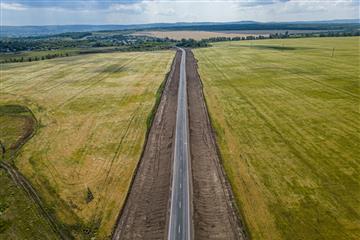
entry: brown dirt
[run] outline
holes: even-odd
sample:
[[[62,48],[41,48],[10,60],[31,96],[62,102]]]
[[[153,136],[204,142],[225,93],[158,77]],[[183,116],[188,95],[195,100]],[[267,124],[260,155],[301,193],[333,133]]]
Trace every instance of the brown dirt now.
[[[167,235],[168,220],[170,201],[171,174],[173,157],[173,148],[175,132],[177,98],[181,52],[177,52],[173,65],[165,86],[164,91],[148,136],[147,142],[135,176],[132,185],[131,189],[113,232],[113,239],[166,239]],[[189,109],[190,142],[193,190],[193,209],[194,239],[247,239],[235,207],[232,193],[221,166],[214,135],[210,122],[203,95],[201,81],[197,72],[197,64],[192,52],[187,50],[186,68],[187,72],[187,85]]]
[[[176,117],[177,96],[181,53],[177,52],[171,71],[168,78],[156,113],[148,137],[147,142],[134,179],[132,185],[131,189],[113,232],[113,239],[162,239],[166,238],[167,232],[167,225],[170,194],[173,143],[174,141]]]
[[[234,205],[233,197],[230,186],[227,182],[221,165],[216,146],[215,137],[209,118],[203,95],[201,81],[197,71],[197,63],[192,52],[187,50],[186,68],[187,74],[187,85],[189,108],[189,115],[191,160],[193,183],[193,203],[194,211],[193,215],[194,225],[194,233],[195,239],[246,239],[246,236]]]

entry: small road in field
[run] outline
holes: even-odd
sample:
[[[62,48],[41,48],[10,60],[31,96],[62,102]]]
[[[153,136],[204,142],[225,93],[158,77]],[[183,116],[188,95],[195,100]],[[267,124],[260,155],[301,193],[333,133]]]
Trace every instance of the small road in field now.
[[[178,48],[161,97],[143,152],[124,205],[119,214],[112,236],[112,240],[142,239],[195,240],[243,240],[247,239],[241,219],[236,209],[233,193],[225,175],[217,149],[216,138],[209,118],[202,87],[202,83],[197,70],[197,62],[191,50]]]
[[[47,220],[54,232],[57,233],[60,239],[65,240],[72,239],[72,237],[60,227],[56,219],[51,215],[50,214],[34,188],[32,186],[28,180],[16,169],[6,162],[0,161],[0,168],[3,168],[15,183],[17,185],[23,189],[35,204],[36,204],[44,218]]]
[[[72,235],[67,231],[66,231],[53,214],[51,214],[41,198],[35,189],[27,178],[13,165],[9,162],[12,162],[16,155],[16,152],[20,150],[22,146],[34,136],[36,132],[36,127],[38,124],[34,114],[30,109],[24,106],[17,105],[17,107],[25,108],[25,111],[28,111],[30,116],[27,116],[25,123],[21,130],[23,130],[15,143],[13,143],[11,148],[6,149],[0,140],[0,150],[1,154],[0,159],[0,167],[11,177],[12,181],[28,195],[29,199],[34,202],[40,211],[45,220],[47,220],[50,226],[54,232],[58,235],[59,239],[66,240],[73,239]],[[9,157],[5,157],[5,151],[10,151]]]
[[[180,49],[182,53],[180,67],[180,73],[177,108],[176,122],[175,137],[174,158],[172,174],[171,202],[168,235],[168,240],[187,240],[191,239],[192,220],[191,213],[190,188],[191,178],[190,160],[189,139],[188,112],[186,78],[186,53],[184,49]]]

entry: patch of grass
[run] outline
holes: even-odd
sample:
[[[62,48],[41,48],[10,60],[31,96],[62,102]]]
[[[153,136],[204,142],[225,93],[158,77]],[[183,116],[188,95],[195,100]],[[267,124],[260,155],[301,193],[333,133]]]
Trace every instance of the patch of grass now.
[[[195,50],[195,55],[199,61],[200,72],[204,85],[204,90],[212,121],[215,128],[225,170],[232,186],[238,206],[243,214],[252,239],[360,239],[360,160],[359,135],[360,129],[359,106],[360,94],[359,37],[351,38],[323,38],[309,39],[267,40],[248,42],[231,42],[217,43],[211,48]],[[280,51],[284,45],[292,51]]]
[[[21,187],[16,184],[5,172],[1,167],[0,178],[1,182],[0,195],[0,237],[6,239],[42,239],[46,237],[52,237],[57,240],[57,236],[53,231],[48,222],[41,213],[40,209]],[[26,107],[19,105],[0,105],[0,129],[1,157],[1,161],[5,161],[11,164],[16,153],[30,138],[34,132],[36,127],[36,120],[30,110]]]
[[[258,49],[262,49],[277,50],[295,50],[298,48],[292,47],[281,46],[265,45],[255,45],[254,47]]]
[[[21,150],[15,161],[17,167],[32,183],[62,224],[68,226],[74,236],[79,239],[86,238],[90,235],[102,239],[110,235],[118,213],[124,202],[134,170],[139,160],[147,129],[147,120],[157,96],[157,91],[166,73],[169,69],[174,55],[173,51],[151,52],[115,53],[74,56],[30,63],[19,63],[5,64],[1,71],[2,77],[0,81],[2,92],[0,99],[0,104],[19,104],[29,106],[37,117],[39,127],[36,134]],[[90,226],[91,230],[88,234],[83,232]],[[88,189],[91,189],[92,201],[88,193]]]
[[[164,80],[160,85],[157,91],[156,92],[155,99],[155,103],[149,115],[148,115],[146,123],[147,123],[147,131],[149,131],[152,125],[154,117],[155,117],[156,111],[160,103],[162,94],[165,87],[166,82],[169,73],[167,73]]]
[[[1,184],[0,193],[0,239],[12,239],[16,240],[29,239],[59,239],[53,231],[51,227],[40,213],[36,206],[29,198],[23,190],[14,184],[11,178],[6,174],[4,170],[0,168],[0,180]]]
[[[9,105],[0,105],[0,140],[1,148],[0,152],[2,155],[3,160],[9,160],[32,135],[36,128],[36,120],[30,110],[24,106],[7,104]]]
[[[1,105],[0,108],[0,113],[1,117],[3,115],[15,114],[28,113],[29,111],[25,107],[18,105]]]

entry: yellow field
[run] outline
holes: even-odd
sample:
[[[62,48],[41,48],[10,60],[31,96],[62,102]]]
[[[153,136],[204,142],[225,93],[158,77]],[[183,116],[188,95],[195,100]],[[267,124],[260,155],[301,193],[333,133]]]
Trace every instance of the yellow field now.
[[[8,64],[1,66],[1,91],[0,104],[18,104],[28,106],[34,113],[39,122],[39,127],[36,134],[22,149],[15,161],[16,166],[32,183],[46,201],[49,211],[53,211],[63,224],[78,238],[96,236],[98,240],[109,236],[125,197],[143,146],[147,127],[147,119],[155,102],[156,93],[167,72],[170,68],[174,53],[169,51],[162,52],[101,54],[71,57],[30,63]]]
[[[360,151],[359,144],[360,120],[359,116],[360,90],[360,61],[359,37],[347,38],[322,38],[246,41],[217,43],[212,47],[195,50],[209,111],[215,128],[225,170],[232,186],[238,206],[242,213],[252,239],[290,239],[307,239],[341,240],[360,239]]]
[[[161,38],[165,38],[167,37],[171,39],[179,40],[184,39],[189,39],[189,38],[197,40],[212,38],[217,37],[232,37],[230,38],[236,37],[257,36],[260,34],[255,34],[233,33],[217,32],[201,31],[145,31],[143,32],[139,32],[132,34],[135,35],[144,35]],[[269,34],[264,34],[267,35]]]

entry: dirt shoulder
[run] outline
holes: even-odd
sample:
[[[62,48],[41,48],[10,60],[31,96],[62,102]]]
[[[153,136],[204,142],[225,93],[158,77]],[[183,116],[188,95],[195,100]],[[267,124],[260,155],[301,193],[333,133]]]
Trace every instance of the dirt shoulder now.
[[[220,161],[217,150],[214,132],[210,122],[202,90],[202,84],[197,71],[197,63],[192,52],[187,50],[186,68],[187,74],[187,82],[189,113],[190,139],[191,160],[193,183],[193,205],[194,211],[193,215],[194,227],[194,235],[195,239],[247,239],[233,202],[233,194],[224,174]]]
[[[167,234],[170,200],[171,172],[172,168],[176,118],[177,98],[181,53],[177,52],[172,68],[166,83],[162,97],[149,133],[146,145],[141,159],[128,197],[113,232],[113,239],[166,239]],[[189,110],[190,143],[193,190],[192,194],[194,233],[194,239],[247,239],[233,201],[232,193],[221,166],[213,130],[209,118],[203,95],[201,81],[197,72],[197,63],[191,51],[187,50],[186,66],[187,72],[187,85]]]
[[[114,229],[113,235],[113,239],[165,239],[167,234],[168,211],[169,207],[172,160],[172,155],[174,143],[175,128],[178,85],[181,53],[177,52],[171,71],[169,75],[157,110],[150,130],[145,148],[141,159],[129,194],[127,200]]]

